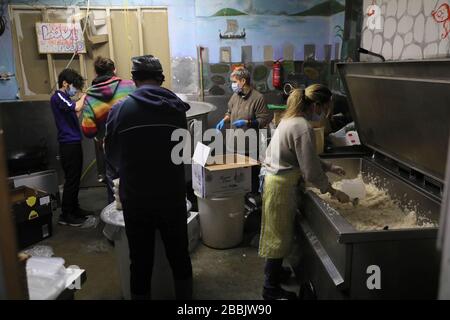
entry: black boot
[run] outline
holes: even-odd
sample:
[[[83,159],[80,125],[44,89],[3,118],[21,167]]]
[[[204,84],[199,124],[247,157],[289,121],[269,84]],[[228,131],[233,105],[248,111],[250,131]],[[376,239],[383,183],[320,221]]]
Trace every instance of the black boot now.
[[[280,283],[284,284],[288,283],[290,279],[292,274],[292,270],[288,267],[284,267],[284,265],[281,270],[279,275]]]
[[[280,287],[271,288],[267,288],[265,287],[264,286],[262,295],[264,300],[295,300],[297,299],[297,295],[293,292],[287,291]]]
[[[187,279],[181,280],[175,280],[175,290],[176,300],[192,300],[193,288],[193,281],[192,277]]]
[[[89,216],[95,215],[95,212],[93,211],[89,211],[84,209],[78,208],[77,208],[74,213],[75,216],[82,218],[87,218]]]

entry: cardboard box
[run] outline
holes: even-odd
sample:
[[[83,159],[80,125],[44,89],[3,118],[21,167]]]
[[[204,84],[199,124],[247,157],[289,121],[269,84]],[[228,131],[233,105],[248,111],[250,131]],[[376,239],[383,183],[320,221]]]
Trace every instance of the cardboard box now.
[[[51,206],[50,195],[44,192],[36,190],[24,186],[12,190],[10,194],[12,206],[12,210],[15,220],[18,245],[20,249],[22,249],[33,244],[50,237],[52,234],[52,210]]]
[[[192,165],[192,178],[193,188],[196,194],[204,198],[216,198],[227,197],[238,194],[244,194],[251,191],[252,177],[252,172],[251,167],[260,164],[255,160],[239,154],[229,154],[212,157],[210,154],[210,148],[198,142],[195,150]]]

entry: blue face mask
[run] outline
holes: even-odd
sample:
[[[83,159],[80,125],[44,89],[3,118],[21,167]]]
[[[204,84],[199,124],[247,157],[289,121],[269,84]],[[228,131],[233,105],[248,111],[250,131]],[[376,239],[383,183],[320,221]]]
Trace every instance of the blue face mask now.
[[[71,97],[75,96],[78,90],[74,87],[72,86],[74,85],[70,85],[69,90],[68,89],[67,94]]]
[[[307,121],[313,121],[313,116],[309,114],[305,114],[304,117]]]
[[[317,122],[321,121],[322,117],[322,113],[321,115],[318,115],[318,114],[314,112],[311,117],[311,121],[317,121]]]
[[[312,112],[310,113],[305,115],[304,118],[309,121],[318,122],[321,120],[321,116],[315,113],[316,112]]]
[[[242,90],[242,88],[240,88],[237,82],[233,82],[231,85],[232,89],[233,92],[237,94],[241,92]]]

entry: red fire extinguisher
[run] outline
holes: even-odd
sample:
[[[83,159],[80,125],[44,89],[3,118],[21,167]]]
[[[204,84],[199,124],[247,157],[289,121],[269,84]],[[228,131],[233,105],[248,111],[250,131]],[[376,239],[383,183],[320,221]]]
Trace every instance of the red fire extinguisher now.
[[[273,67],[273,80],[272,78],[273,87],[280,89],[282,85],[281,76],[281,64],[280,60],[278,60],[274,62]]]

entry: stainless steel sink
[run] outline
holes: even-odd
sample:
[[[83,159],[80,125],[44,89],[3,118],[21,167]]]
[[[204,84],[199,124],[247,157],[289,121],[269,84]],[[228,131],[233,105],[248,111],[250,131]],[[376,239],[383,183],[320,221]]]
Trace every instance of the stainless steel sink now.
[[[358,231],[342,216],[328,205],[311,190],[302,194],[296,224],[297,238],[297,247],[291,260],[298,278],[303,286],[312,287],[317,298],[349,299],[434,298],[437,292],[439,257],[436,247],[437,228],[419,228],[395,230]],[[399,176],[394,175],[375,162],[365,158],[353,158],[349,159],[333,159],[332,162],[341,166],[347,171],[347,178],[353,178],[361,173],[364,181],[374,177],[379,187],[387,190],[391,197],[406,205],[411,202],[417,209],[418,215],[437,223],[439,219],[440,202],[437,197],[416,187]],[[369,266],[376,266],[380,268],[381,276],[381,290],[370,290],[367,286]]]

